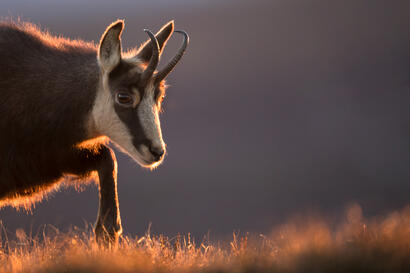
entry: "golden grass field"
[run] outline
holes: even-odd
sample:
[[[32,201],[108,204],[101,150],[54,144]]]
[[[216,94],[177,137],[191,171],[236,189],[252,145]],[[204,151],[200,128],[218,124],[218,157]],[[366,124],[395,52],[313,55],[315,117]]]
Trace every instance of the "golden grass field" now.
[[[37,235],[28,235],[22,230],[17,231],[13,240],[7,238],[7,233],[2,232],[2,243],[0,258],[0,272],[146,272],[286,272],[290,273],[297,272],[410,272],[410,207],[376,219],[362,219],[360,206],[352,206],[347,212],[341,223],[333,224],[316,217],[306,219],[298,218],[274,229],[271,234],[248,234],[234,233],[231,242],[210,242],[206,239],[197,242],[188,235],[169,238],[159,235],[153,235],[148,231],[143,237],[124,237],[115,249],[102,249],[94,242],[92,231],[75,229],[63,234],[49,228]]]

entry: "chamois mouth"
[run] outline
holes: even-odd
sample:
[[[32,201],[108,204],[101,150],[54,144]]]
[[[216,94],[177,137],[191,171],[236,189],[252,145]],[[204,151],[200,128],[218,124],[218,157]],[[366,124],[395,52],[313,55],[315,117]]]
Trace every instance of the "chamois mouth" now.
[[[162,155],[154,154],[148,147],[147,145],[141,144],[137,149],[140,155],[139,159],[141,160],[145,168],[146,167],[154,168],[157,166],[162,163],[165,153],[164,151]]]

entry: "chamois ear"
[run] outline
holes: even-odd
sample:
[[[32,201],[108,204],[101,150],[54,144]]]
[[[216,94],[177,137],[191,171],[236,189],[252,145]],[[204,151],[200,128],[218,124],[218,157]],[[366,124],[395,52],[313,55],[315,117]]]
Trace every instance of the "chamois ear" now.
[[[166,44],[166,43],[172,34],[174,30],[174,21],[172,20],[163,26],[155,35],[158,41],[159,46],[160,50],[160,56]],[[151,40],[147,40],[139,49],[135,57],[146,63],[149,62],[152,54],[152,44]]]
[[[123,28],[124,24],[123,20],[119,20],[115,22],[108,26],[106,30],[102,36],[99,47],[98,55],[98,59],[101,67],[105,72],[109,72],[113,70],[120,62],[121,58],[121,42],[120,38]]]

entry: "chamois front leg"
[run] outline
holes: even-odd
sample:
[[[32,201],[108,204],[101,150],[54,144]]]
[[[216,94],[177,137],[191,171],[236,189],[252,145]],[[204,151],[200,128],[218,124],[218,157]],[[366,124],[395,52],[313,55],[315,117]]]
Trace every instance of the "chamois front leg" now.
[[[69,172],[82,176],[86,175],[93,171],[97,171],[99,180],[99,207],[98,216],[94,227],[96,239],[98,243],[107,246],[114,245],[118,242],[118,238],[121,234],[122,230],[117,192],[117,162],[114,152],[108,147],[104,145],[99,145],[101,146],[90,148],[79,148],[74,150],[74,155],[71,160],[71,167]]]
[[[115,244],[118,242],[118,238],[122,232],[117,189],[117,161],[114,153],[109,147],[102,145],[100,151],[101,161],[98,169],[99,183],[99,208],[97,220],[95,224],[95,233],[97,242],[104,244]]]

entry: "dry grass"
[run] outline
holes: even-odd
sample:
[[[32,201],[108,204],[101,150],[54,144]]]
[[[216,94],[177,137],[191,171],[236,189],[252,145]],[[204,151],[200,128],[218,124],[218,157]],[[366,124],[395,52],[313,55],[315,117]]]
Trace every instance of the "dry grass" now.
[[[117,249],[100,249],[93,240],[92,232],[75,230],[62,235],[55,229],[54,234],[27,236],[22,230],[16,231],[16,240],[8,240],[3,236],[2,252],[0,256],[0,272],[142,272],[146,273],[155,272],[299,272],[410,272],[410,206],[399,212],[392,213],[381,219],[364,221],[361,217],[361,208],[354,205],[347,213],[345,221],[335,229],[321,219],[298,219],[278,228],[269,235],[247,236],[234,235],[232,241],[227,243],[220,242],[216,244],[206,241],[195,243],[189,236],[179,236],[170,239],[163,236],[154,236],[149,233],[139,238],[124,237]]]

